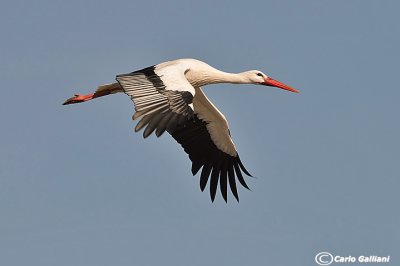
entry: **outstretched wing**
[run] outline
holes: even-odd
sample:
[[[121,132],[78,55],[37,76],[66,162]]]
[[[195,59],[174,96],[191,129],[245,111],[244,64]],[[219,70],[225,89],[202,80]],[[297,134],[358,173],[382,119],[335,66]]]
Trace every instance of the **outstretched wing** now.
[[[123,89],[126,94],[129,95],[134,103],[136,112],[133,116],[134,120],[142,117],[135,128],[136,132],[146,127],[142,135],[146,138],[156,130],[157,137],[161,136],[166,130],[172,130],[178,126],[183,124],[194,117],[192,101],[195,93],[194,89],[184,76],[184,72],[173,67],[159,69],[157,65],[126,74],[118,75],[116,79]]]
[[[236,183],[236,178],[241,185],[249,189],[242,175],[242,171],[247,175],[251,176],[242,163],[230,136],[227,121],[221,112],[209,101],[200,88],[194,88],[187,80],[184,74],[185,70],[173,65],[157,65],[126,74],[118,75],[116,79],[126,94],[130,96],[135,106],[135,112],[133,119],[141,118],[135,128],[135,132],[145,128],[143,135],[146,139],[154,130],[159,138],[166,130],[182,145],[192,162],[192,172],[195,176],[201,168],[200,187],[203,192],[209,180],[211,200],[214,201],[218,185],[225,201],[227,201],[227,187],[228,183],[235,198],[239,201]]]
[[[239,200],[236,184],[236,177],[242,186],[249,189],[242,175],[242,170],[246,175],[251,176],[242,163],[234,145],[229,132],[228,124],[222,113],[209,101],[200,88],[196,88],[196,94],[193,101],[194,109],[194,117],[173,130],[169,130],[169,132],[177,142],[181,144],[185,151],[189,156],[192,162],[192,172],[195,176],[202,167],[200,179],[200,187],[203,192],[210,179],[210,194],[212,201],[214,201],[218,184],[222,195],[225,201],[227,201],[227,187],[228,181],[231,190],[238,202]]]

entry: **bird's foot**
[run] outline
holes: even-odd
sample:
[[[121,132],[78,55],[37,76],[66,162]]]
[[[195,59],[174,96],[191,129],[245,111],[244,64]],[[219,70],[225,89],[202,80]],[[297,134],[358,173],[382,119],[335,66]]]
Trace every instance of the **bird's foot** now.
[[[63,104],[64,105],[79,103],[87,101],[93,99],[94,94],[83,95],[77,94],[75,96],[66,100]]]

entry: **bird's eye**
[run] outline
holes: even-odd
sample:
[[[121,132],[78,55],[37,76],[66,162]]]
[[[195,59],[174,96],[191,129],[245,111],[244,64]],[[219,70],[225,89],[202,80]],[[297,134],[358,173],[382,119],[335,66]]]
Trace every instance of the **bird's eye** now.
[[[263,74],[262,73],[258,73],[255,75],[262,77],[263,77]]]

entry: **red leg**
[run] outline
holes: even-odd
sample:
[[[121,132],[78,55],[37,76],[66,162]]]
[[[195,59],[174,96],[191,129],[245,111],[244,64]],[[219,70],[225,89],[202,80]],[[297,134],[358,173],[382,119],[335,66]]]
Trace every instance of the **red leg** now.
[[[79,103],[87,101],[93,99],[94,94],[82,95],[81,95],[78,94],[73,97],[66,100],[63,104],[64,105]]]

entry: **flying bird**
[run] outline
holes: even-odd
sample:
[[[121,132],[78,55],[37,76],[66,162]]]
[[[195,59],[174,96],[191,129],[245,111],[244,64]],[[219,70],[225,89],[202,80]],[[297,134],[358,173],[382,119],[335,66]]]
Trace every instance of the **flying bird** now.
[[[117,82],[99,86],[94,93],[85,95],[78,94],[62,103],[65,105],[85,102],[99,97],[122,92],[128,95],[134,103],[135,109],[133,120],[140,119],[135,128],[136,132],[144,129],[142,137],[146,138],[154,132],[158,138],[166,131],[182,146],[192,162],[191,174],[195,175],[202,169],[200,177],[200,187],[203,192],[208,182],[209,182],[211,200],[214,201],[217,190],[218,184],[223,198],[227,203],[227,188],[228,184],[233,195],[239,202],[236,180],[244,187],[249,189],[244,179],[242,172],[248,176],[252,176],[244,166],[233,143],[226,118],[207,97],[201,88],[206,85],[220,83],[245,84],[251,84],[271,86],[298,93],[297,90],[278,81],[257,70],[252,70],[240,73],[228,73],[218,70],[203,62],[193,59],[179,59],[162,63],[129,73],[115,76]]]

